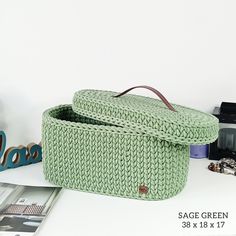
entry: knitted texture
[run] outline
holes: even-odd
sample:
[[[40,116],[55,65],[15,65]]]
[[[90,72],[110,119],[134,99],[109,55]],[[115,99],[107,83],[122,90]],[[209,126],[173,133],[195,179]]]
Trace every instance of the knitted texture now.
[[[97,193],[147,200],[160,200],[174,196],[183,189],[187,179],[189,156],[189,144],[203,144],[213,142],[218,136],[218,121],[214,116],[178,105],[173,105],[176,112],[169,110],[160,100],[134,95],[126,95],[114,99],[115,92],[88,90],[83,90],[74,94],[73,105],[64,105],[52,108],[44,112],[43,117],[42,142],[44,175],[49,181],[63,187]]]
[[[140,132],[125,128],[119,127],[106,123],[83,117],[73,112],[70,105],[63,105],[47,110],[43,115],[43,134],[42,139],[44,172],[46,179],[53,183],[63,187],[84,191],[139,199],[154,200],[166,199],[175,195],[182,190],[186,182],[188,169],[189,157],[189,146],[171,143],[152,136],[146,135]],[[146,194],[140,193],[139,186],[145,186],[149,189]]]
[[[114,98],[115,92],[94,90],[82,90],[75,93],[73,101],[73,110],[77,113],[84,116],[114,124],[119,126],[132,128],[133,130],[142,131],[146,134],[157,137],[157,136],[161,139],[175,143],[184,144],[204,144],[213,142],[218,136],[218,119],[211,115],[192,109],[177,105],[173,105],[177,112],[174,112],[168,109],[162,101],[152,98],[141,96],[128,94],[118,98]]]

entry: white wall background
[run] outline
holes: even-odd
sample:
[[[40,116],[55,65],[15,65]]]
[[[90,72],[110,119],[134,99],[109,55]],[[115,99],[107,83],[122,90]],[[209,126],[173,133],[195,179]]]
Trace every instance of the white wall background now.
[[[25,144],[31,141],[40,141],[40,135],[41,114],[47,108],[58,104],[71,103],[73,94],[77,89],[90,88],[103,89],[120,91],[133,85],[144,84],[152,85],[160,90],[170,101],[210,112],[215,105],[219,105],[222,100],[236,102],[236,7],[236,1],[204,0],[193,1],[187,0],[146,1],[130,0],[109,1],[49,0],[34,1],[30,0],[15,1],[9,0],[0,0],[0,125],[6,130],[10,145]],[[152,96],[151,92],[144,93]]]

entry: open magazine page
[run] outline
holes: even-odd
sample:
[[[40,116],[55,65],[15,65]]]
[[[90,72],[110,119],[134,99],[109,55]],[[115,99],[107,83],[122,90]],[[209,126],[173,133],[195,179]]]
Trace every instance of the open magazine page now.
[[[30,235],[34,235],[37,230],[47,215],[56,200],[61,188],[55,187],[46,187],[28,186],[18,185],[6,183],[0,183],[0,236],[10,235],[19,236]]]

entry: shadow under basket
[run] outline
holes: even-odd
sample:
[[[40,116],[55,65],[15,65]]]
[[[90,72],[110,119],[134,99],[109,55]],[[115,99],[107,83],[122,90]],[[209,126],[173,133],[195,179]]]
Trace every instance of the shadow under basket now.
[[[147,103],[153,107],[153,102],[159,110],[169,113],[169,109],[164,107],[160,101],[152,98],[148,98],[135,95],[130,95],[120,98],[123,102],[121,107],[119,101],[115,101],[113,105],[116,109],[121,110],[120,114],[115,112],[114,114],[108,110],[112,106],[108,103],[101,105],[99,98],[103,99],[107,92],[102,92],[99,95],[92,90],[82,90],[79,94],[75,94],[73,105],[63,105],[52,108],[44,112],[43,117],[42,137],[43,163],[45,178],[55,184],[67,188],[83,191],[103,194],[130,198],[150,200],[161,200],[174,196],[184,188],[187,179],[189,159],[189,144],[195,140],[195,143],[204,143],[206,136],[203,141],[200,136],[193,135],[189,138],[184,137],[173,141],[171,135],[163,137],[161,132],[148,132],[152,129],[143,129],[140,125],[132,126],[132,122],[126,119],[126,126],[122,121],[122,117],[125,117],[124,112],[133,112],[123,107],[125,103],[130,106],[131,100],[136,98],[145,111]],[[208,118],[208,127],[213,130],[206,141],[217,138],[217,120],[212,116],[205,114]],[[184,114],[181,111],[188,108],[174,106],[179,112],[178,116]],[[136,124],[143,122],[142,117],[136,118]],[[102,112],[97,108],[103,107]],[[194,113],[198,114],[197,111],[191,110]],[[203,118],[205,113],[200,113]],[[155,118],[155,112],[151,115]],[[110,118],[113,114],[116,118]],[[151,120],[147,121],[152,124]],[[86,96],[90,96],[89,100]],[[91,100],[95,105],[91,104]]]

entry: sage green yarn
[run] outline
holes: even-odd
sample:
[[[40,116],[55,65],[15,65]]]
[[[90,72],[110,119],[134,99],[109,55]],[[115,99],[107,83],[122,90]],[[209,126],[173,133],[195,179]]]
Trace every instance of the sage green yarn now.
[[[151,135],[170,142],[182,144],[204,144],[213,142],[218,136],[218,119],[212,115],[178,105],[173,105],[177,112],[174,112],[168,109],[163,102],[157,99],[141,96],[128,94],[118,98],[112,97],[118,93],[109,91],[91,90],[82,90],[75,93],[73,101],[73,110],[77,113],[84,116],[114,124],[124,127],[128,127],[143,133]]]
[[[49,181],[62,187],[103,194],[147,200],[161,200],[174,196],[184,188],[187,179],[189,159],[189,144],[206,144],[214,141],[218,135],[218,121],[214,116],[178,105],[173,105],[176,112],[169,110],[160,100],[134,95],[125,95],[115,99],[116,92],[92,90],[83,90],[74,94],[73,105],[62,105],[46,110],[43,115],[42,133],[43,167],[45,176]],[[140,191],[140,187],[145,187],[145,192]]]
[[[152,136],[146,135],[140,132],[125,128],[119,127],[106,123],[83,117],[73,112],[70,105],[63,105],[47,110],[43,115],[43,131],[42,136],[43,158],[43,166],[46,179],[55,184],[64,187],[84,191],[139,199],[154,200],[166,199],[175,195],[182,190],[186,182],[187,178],[189,158],[189,146],[171,143]],[[148,187],[148,194],[143,194],[139,193],[139,185],[144,185]]]

